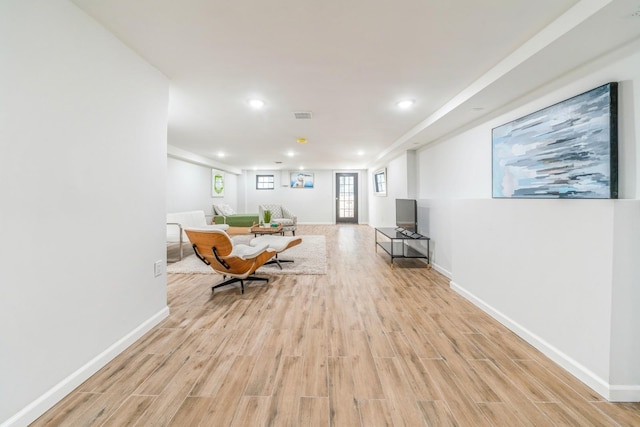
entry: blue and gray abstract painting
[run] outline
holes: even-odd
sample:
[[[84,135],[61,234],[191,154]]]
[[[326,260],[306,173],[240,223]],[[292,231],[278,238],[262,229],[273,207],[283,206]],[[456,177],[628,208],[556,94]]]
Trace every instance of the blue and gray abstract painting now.
[[[493,153],[493,198],[617,198],[617,128],[612,133],[612,117],[616,118],[617,84],[610,83],[493,129],[492,135]]]

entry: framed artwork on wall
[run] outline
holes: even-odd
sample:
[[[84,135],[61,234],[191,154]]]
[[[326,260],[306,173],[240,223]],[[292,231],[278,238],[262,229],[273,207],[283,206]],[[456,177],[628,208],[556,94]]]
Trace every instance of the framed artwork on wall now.
[[[225,177],[224,172],[212,169],[212,197],[224,197],[225,183]]]
[[[379,196],[387,196],[387,185],[386,168],[382,168],[374,172],[373,177],[373,191],[374,195]]]
[[[290,188],[314,188],[314,174],[306,172],[290,172]]]
[[[618,197],[617,148],[618,143],[617,120],[617,83],[612,82],[492,129],[492,194],[494,198],[562,198],[605,199]]]

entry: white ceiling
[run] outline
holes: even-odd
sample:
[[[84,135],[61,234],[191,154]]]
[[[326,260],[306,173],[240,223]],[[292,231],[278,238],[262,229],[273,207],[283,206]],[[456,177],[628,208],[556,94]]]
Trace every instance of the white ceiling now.
[[[394,0],[270,0],[72,0],[163,73],[171,80],[168,139],[170,145],[223,163],[234,169],[357,169],[375,166],[392,155],[427,144],[503,107],[553,79],[640,36],[640,0]],[[394,104],[405,97],[417,100],[412,110],[400,111]],[[262,110],[251,110],[246,101],[257,96],[267,103]],[[311,111],[314,117],[309,120],[294,119],[293,111]],[[298,137],[308,138],[306,144],[295,143]]]

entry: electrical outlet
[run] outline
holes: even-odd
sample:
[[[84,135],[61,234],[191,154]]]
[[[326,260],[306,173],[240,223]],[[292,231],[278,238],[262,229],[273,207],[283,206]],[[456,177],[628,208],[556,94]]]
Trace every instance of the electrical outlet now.
[[[162,275],[163,271],[163,263],[161,260],[154,262],[154,273],[155,277]]]

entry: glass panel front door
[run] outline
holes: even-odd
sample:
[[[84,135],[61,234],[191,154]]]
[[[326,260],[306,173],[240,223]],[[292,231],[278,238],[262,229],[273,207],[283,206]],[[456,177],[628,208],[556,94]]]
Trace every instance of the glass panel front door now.
[[[336,223],[358,223],[357,180],[358,174],[356,173],[336,173]]]

